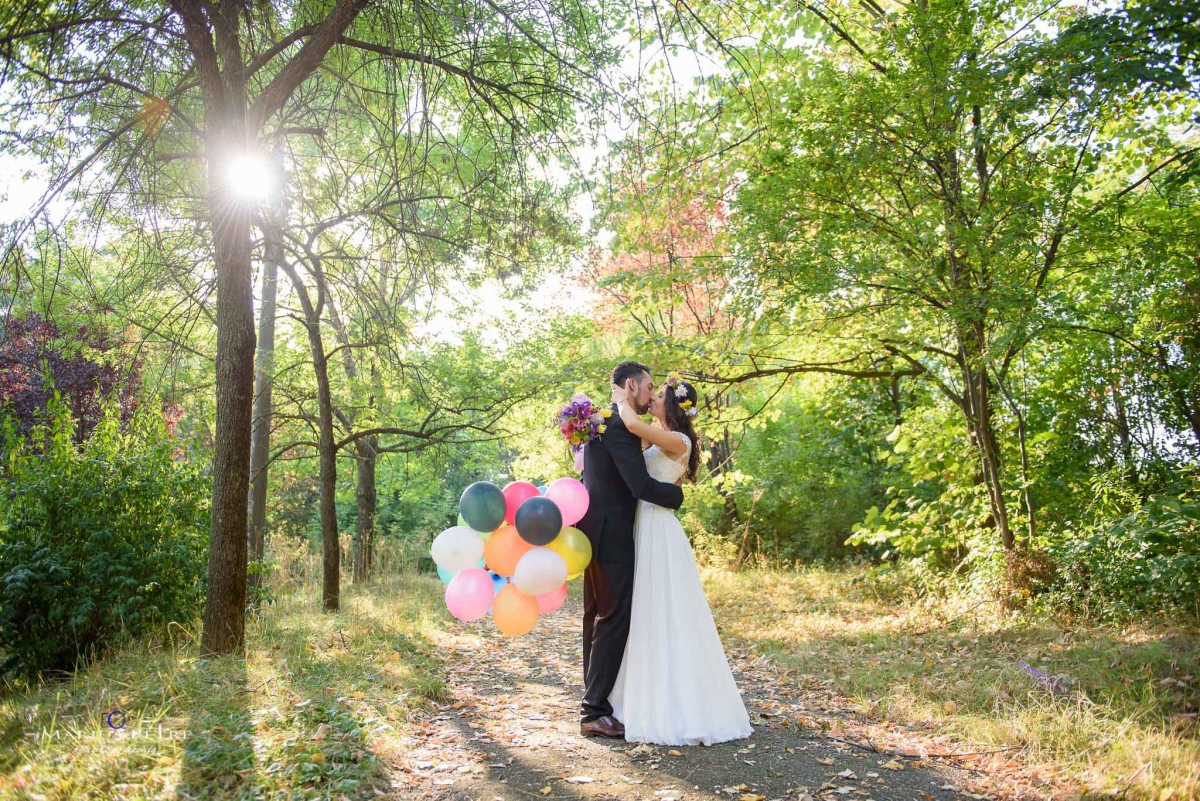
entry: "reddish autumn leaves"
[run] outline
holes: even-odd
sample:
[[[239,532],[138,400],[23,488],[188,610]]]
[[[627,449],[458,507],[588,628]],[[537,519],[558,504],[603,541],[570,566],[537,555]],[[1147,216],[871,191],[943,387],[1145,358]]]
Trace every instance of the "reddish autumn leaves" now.
[[[14,418],[19,432],[25,434],[45,418],[47,408],[56,391],[76,421],[76,439],[82,442],[100,420],[104,400],[111,397],[118,406],[122,419],[127,420],[137,408],[141,381],[139,360],[127,360],[118,352],[122,344],[105,332],[79,325],[73,332],[65,332],[52,322],[35,313],[24,317],[8,319],[0,330],[0,410]]]

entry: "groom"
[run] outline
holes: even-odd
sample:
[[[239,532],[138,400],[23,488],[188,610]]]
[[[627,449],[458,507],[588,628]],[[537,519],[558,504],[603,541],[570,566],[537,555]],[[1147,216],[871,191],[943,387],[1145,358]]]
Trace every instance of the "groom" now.
[[[608,700],[621,665],[629,631],[633,588],[635,552],[633,533],[638,499],[674,510],[683,504],[682,488],[652,479],[648,474],[639,439],[622,424],[614,402],[605,433],[585,446],[583,479],[590,501],[586,515],[575,525],[590,539],[593,555],[584,575],[583,663],[585,683],[580,734],[619,738],[624,737],[624,726],[612,716],[613,710]],[[641,416],[649,410],[653,384],[648,366],[627,360],[615,366],[610,377],[613,389],[626,389],[628,403]]]

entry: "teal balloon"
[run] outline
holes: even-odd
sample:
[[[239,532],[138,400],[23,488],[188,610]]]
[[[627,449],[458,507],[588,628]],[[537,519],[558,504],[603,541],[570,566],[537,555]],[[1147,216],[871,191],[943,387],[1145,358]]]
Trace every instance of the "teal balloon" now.
[[[538,486],[537,488],[540,494],[544,496],[548,490],[548,486],[544,485],[542,486]]]
[[[437,569],[437,573],[443,584],[449,584],[449,583],[457,573],[448,571],[438,566]],[[485,560],[482,557],[477,563],[476,567],[483,568],[485,567]]]
[[[480,481],[467,486],[460,499],[460,514],[468,526],[476,531],[485,533],[495,531],[504,522],[507,502],[500,488],[494,484]]]

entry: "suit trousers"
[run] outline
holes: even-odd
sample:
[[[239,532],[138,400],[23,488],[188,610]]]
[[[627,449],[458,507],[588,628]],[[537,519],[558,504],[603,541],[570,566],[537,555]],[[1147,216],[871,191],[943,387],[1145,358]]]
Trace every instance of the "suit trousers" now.
[[[613,710],[608,698],[614,686],[623,658],[630,627],[634,577],[634,563],[604,562],[592,560],[584,572],[583,664],[585,689],[582,704],[582,717],[584,721],[612,714]]]

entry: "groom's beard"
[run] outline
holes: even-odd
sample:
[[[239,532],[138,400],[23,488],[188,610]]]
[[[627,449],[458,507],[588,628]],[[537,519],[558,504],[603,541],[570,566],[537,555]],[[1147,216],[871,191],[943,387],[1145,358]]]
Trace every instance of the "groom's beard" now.
[[[639,404],[635,401],[631,401],[630,405],[638,416],[643,416],[648,413],[650,407],[650,403],[645,404],[644,406]]]

